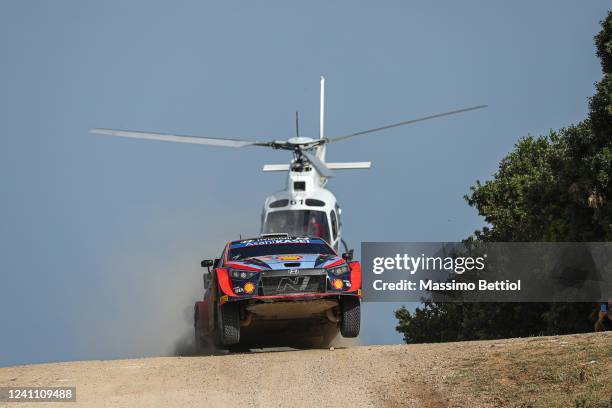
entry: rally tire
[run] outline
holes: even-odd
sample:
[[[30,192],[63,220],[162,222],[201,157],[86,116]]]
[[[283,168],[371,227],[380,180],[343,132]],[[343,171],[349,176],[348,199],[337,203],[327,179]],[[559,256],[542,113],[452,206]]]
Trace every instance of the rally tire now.
[[[240,324],[239,305],[235,303],[228,303],[218,308],[219,314],[218,316],[219,320],[219,330],[220,342],[224,345],[233,345],[239,343],[240,339]]]
[[[345,297],[341,303],[341,315],[340,332],[343,337],[348,338],[353,338],[358,336],[360,331],[360,300],[356,297]]]

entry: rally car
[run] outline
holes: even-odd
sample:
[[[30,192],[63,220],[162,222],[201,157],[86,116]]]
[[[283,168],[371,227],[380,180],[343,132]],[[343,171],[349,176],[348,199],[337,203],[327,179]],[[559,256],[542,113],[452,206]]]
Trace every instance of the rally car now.
[[[322,238],[288,236],[284,234],[265,234],[257,238],[240,240],[227,243],[219,259],[202,261],[202,266],[209,270],[203,274],[205,291],[202,301],[196,302],[194,311],[195,342],[201,347],[240,348],[290,346],[301,343],[326,345],[339,333],[344,337],[358,337],[360,328],[361,270],[360,263],[352,260],[353,254],[352,250],[340,256]]]

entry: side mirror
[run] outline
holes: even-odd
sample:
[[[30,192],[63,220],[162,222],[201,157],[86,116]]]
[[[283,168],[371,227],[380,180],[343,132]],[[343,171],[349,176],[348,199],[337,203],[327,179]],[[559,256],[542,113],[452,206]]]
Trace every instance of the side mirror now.
[[[349,262],[353,260],[354,249],[350,249],[349,251],[342,254],[342,258],[346,261]]]
[[[211,268],[209,267],[213,266],[213,260],[209,259],[205,260],[202,260],[201,263],[201,267]]]

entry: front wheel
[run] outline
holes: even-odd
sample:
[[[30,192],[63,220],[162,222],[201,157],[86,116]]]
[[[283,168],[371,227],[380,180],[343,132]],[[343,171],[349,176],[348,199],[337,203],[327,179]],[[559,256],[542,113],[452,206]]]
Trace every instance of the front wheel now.
[[[340,331],[342,336],[346,338],[353,338],[358,336],[360,331],[360,300],[356,297],[344,297],[341,302],[341,316]]]
[[[224,345],[233,345],[239,343],[240,339],[240,322],[239,305],[235,303],[227,303],[218,307],[218,312],[219,334],[220,342]]]

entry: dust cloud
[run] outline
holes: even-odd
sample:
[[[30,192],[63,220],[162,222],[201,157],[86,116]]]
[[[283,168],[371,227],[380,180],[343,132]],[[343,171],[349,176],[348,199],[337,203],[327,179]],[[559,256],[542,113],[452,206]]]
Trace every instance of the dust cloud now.
[[[89,359],[93,358],[104,359],[156,356],[187,355],[195,352],[193,341],[193,309],[195,301],[203,298],[203,289],[201,259],[219,257],[227,240],[237,239],[241,233],[245,234],[245,226],[255,232],[258,225],[235,215],[230,218],[213,217],[199,211],[184,211],[181,216],[155,213],[150,216],[150,223],[130,232],[130,236],[123,238],[124,244],[112,252],[103,266],[104,272],[97,286],[87,293],[88,302],[84,302],[81,310],[75,311],[75,318],[82,320],[79,336],[80,354]]]

